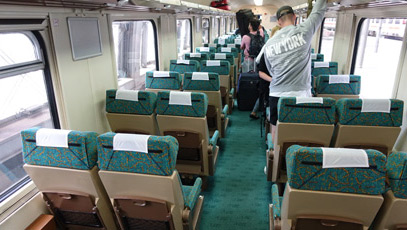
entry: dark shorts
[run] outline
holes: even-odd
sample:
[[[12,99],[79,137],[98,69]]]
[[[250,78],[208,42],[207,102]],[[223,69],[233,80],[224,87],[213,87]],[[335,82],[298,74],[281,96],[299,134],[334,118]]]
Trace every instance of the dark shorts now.
[[[277,123],[278,117],[277,104],[278,106],[279,97],[274,97],[270,96],[269,98],[270,114],[270,122],[272,125],[276,125]]]

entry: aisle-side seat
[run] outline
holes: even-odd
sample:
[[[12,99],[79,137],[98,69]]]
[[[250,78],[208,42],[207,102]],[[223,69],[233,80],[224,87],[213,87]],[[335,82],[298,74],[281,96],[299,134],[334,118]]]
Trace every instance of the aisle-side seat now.
[[[324,54],[316,53],[312,53],[311,56],[311,61],[314,62],[324,62]]]
[[[350,148],[375,149],[387,155],[391,152],[400,132],[403,118],[403,101],[394,99],[339,99],[336,104],[336,111],[338,118],[338,122],[335,131],[333,142],[333,147]]]
[[[219,47],[216,52],[221,53],[232,53],[235,59],[235,64],[237,67],[239,71],[240,66],[239,65],[239,55],[238,57],[239,52],[237,48],[229,47]]]
[[[148,71],[146,74],[146,89],[147,91],[151,91],[157,93],[158,91],[165,90],[181,90],[182,88],[182,79],[179,73],[178,72],[170,71]]]
[[[112,89],[106,91],[106,116],[109,123],[110,127],[113,132],[130,133],[157,135],[159,134],[155,111],[157,97],[155,93],[146,91],[128,90],[118,90]]]
[[[386,165],[387,171],[387,176],[389,183],[391,189],[387,191],[384,195],[384,203],[377,216],[373,225],[375,230],[401,230],[407,228],[407,159],[407,152],[393,152],[388,156]]]
[[[210,60],[224,60],[229,62],[230,66],[230,80],[229,84],[230,92],[229,98],[231,98],[232,100],[232,107],[234,106],[233,99],[236,96],[236,83],[235,85],[237,74],[237,67],[235,64],[234,57],[232,53],[212,53],[214,54],[210,54]],[[230,109],[229,113],[231,113],[233,108],[228,108]]]
[[[161,135],[170,135],[176,137],[179,143],[179,150],[176,167],[181,174],[200,175],[206,184],[206,177],[214,175],[219,149],[217,143],[219,136],[219,132],[215,131],[211,139],[209,137],[209,133],[206,115],[208,103],[208,97],[205,93],[187,92],[162,91],[158,93],[157,106],[157,120]]]
[[[214,53],[216,52],[216,48],[214,47],[196,47],[195,52],[201,53],[205,53],[209,54],[210,53]]]
[[[184,55],[184,59],[187,60],[195,60],[199,62],[200,64],[202,61],[209,60],[209,54],[207,53],[187,53]]]
[[[220,90],[220,82],[219,77],[217,73],[206,73],[202,72],[198,73],[194,72],[195,73],[186,73],[184,76],[184,91],[198,92],[202,92],[206,94],[208,98],[208,109],[206,114],[210,136],[212,136],[216,130],[220,130],[220,135],[223,139],[226,135],[226,131],[228,124],[229,118],[227,117],[228,109],[228,105],[225,105],[222,109],[222,102]]]
[[[275,182],[282,183],[286,182],[285,156],[286,151],[291,145],[298,144],[313,147],[329,147],[334,130],[335,116],[335,100],[328,98],[309,98],[281,97],[278,103],[278,119],[276,129],[274,144],[274,150],[270,149],[266,152],[267,166],[267,179]]]
[[[62,229],[118,229],[114,217],[114,213],[105,189],[102,184],[98,175],[96,139],[98,133],[63,130],[32,128],[21,132],[23,149],[24,168],[42,195],[49,210],[53,214],[57,224]]]
[[[316,78],[320,75],[337,75],[338,73],[338,63],[336,62],[311,62],[311,84],[313,93],[315,96],[315,90]]]
[[[198,61],[194,60],[171,60],[170,63],[170,71],[178,72],[182,77],[185,72],[199,72],[200,70],[200,64]]]
[[[283,197],[280,197],[277,184],[272,185],[272,205],[270,205],[270,221],[272,229],[324,229],[347,230],[367,230],[372,223],[384,200],[382,194],[385,190],[385,183],[386,159],[385,155],[375,150],[368,150],[348,149],[344,151],[340,149],[330,148],[325,149],[305,147],[294,145],[287,150],[287,164],[288,178]],[[340,164],[331,162],[337,160]]]
[[[191,229],[198,229],[199,221],[202,210],[203,198],[200,194],[202,182],[198,177],[193,186],[183,186],[175,167],[178,150],[178,144],[175,138],[168,136],[155,136],[127,134],[106,133],[98,137],[99,168],[100,167],[99,175],[106,189],[116,213],[121,229],[172,229],[176,230]]]
[[[227,104],[228,104],[229,110],[233,107],[232,106],[233,98],[230,97],[231,90],[230,85],[231,80],[230,71],[230,64],[228,61],[218,60],[210,60],[206,61],[202,61],[201,64],[201,72],[211,72],[216,73],[219,75],[220,81],[220,89],[222,97],[222,104],[223,106]]]
[[[319,75],[316,79],[316,88],[315,90],[318,97],[331,97],[337,100],[344,98],[359,98],[360,91],[361,85],[361,77],[356,75]]]

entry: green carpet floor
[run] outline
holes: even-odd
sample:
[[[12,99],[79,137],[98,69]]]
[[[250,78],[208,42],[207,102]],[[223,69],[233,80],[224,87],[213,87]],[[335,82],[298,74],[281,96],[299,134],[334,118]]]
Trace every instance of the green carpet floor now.
[[[260,138],[260,121],[249,119],[249,112],[243,112],[235,109],[230,117],[230,124],[227,131],[227,137],[221,140],[219,145],[221,149],[216,169],[215,176],[209,178],[209,185],[207,190],[202,192],[205,198],[200,228],[202,230],[265,230],[269,228],[268,213],[268,206],[271,201],[270,191],[271,187],[271,183],[267,181],[264,172],[264,166],[266,166],[264,133]]]

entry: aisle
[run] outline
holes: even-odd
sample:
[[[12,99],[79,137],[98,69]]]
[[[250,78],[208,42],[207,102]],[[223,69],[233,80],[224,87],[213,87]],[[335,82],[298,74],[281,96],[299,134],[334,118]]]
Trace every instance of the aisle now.
[[[227,138],[221,140],[220,144],[222,149],[218,161],[215,176],[210,178],[208,189],[202,193],[205,197],[200,230],[267,230],[269,225],[268,216],[268,205],[270,203],[270,193],[271,185],[267,181],[263,170],[266,163],[265,158],[265,145],[264,138],[260,138],[260,133],[259,120],[250,120],[249,116],[249,112],[243,112],[235,109],[230,117],[231,123],[227,132]]]

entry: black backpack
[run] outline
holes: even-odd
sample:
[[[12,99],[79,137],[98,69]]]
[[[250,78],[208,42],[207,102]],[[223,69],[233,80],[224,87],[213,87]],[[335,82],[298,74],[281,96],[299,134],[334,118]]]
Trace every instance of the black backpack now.
[[[248,52],[250,56],[256,57],[260,52],[265,43],[264,40],[265,39],[261,36],[259,31],[258,30],[256,35],[254,35],[250,33],[248,35],[251,39],[250,43],[250,47]]]

